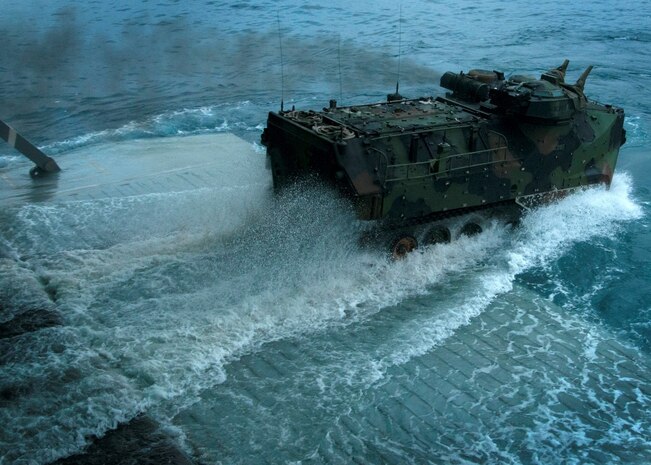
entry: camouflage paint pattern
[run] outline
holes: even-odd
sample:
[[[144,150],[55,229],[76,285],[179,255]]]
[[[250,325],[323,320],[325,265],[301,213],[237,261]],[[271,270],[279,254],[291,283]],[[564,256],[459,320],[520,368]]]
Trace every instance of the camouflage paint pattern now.
[[[267,148],[275,187],[279,188],[308,173],[316,173],[355,201],[360,219],[379,220],[396,225],[430,221],[444,216],[521,200],[527,197],[601,183],[610,184],[620,148],[625,140],[623,109],[586,100],[582,90],[590,67],[574,85],[564,83],[567,60],[562,66],[543,74],[540,80],[518,76],[516,80],[505,80],[502,73],[475,70],[466,75],[446,73],[440,82],[452,91],[444,97],[399,100],[339,109],[334,101],[321,111],[305,111],[271,112],[262,139]]]

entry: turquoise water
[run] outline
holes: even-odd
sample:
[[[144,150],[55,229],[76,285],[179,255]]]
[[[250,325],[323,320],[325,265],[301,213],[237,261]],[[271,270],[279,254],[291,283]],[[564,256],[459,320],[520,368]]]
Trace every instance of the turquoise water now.
[[[345,204],[320,187],[304,186],[279,199],[270,197],[262,150],[258,167],[233,179],[216,179],[214,189],[104,201],[2,207],[0,229],[0,323],[29,308],[43,308],[60,314],[61,324],[0,341],[0,463],[45,463],[78,452],[95,437],[143,412],[160,422],[190,456],[202,463],[645,463],[651,460],[651,384],[648,373],[651,350],[650,222],[651,72],[651,3],[624,5],[601,1],[569,6],[552,2],[389,2],[242,2],[34,2],[3,3],[0,27],[5,45],[0,60],[0,116],[55,157],[63,167],[71,150],[137,139],[229,131],[256,145],[268,111],[279,109],[280,99],[299,108],[321,108],[333,97],[343,104],[384,99],[399,77],[403,96],[437,95],[440,74],[477,67],[536,74],[570,59],[569,80],[593,63],[585,91],[591,98],[625,107],[627,138],[611,190],[588,190],[530,213],[516,231],[486,217],[484,234],[424,250],[397,264],[356,244],[359,226]],[[29,165],[6,146],[0,146],[0,170]],[[279,28],[284,57],[280,64]]]

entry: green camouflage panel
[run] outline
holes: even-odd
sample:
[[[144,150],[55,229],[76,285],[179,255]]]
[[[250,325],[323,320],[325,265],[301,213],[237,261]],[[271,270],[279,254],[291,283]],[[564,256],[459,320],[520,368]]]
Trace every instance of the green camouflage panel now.
[[[336,101],[322,111],[295,111],[270,113],[262,140],[267,148],[275,187],[280,188],[307,173],[316,173],[356,202],[360,218],[380,220],[395,224],[433,220],[440,217],[539,195],[599,183],[610,185],[620,146],[626,141],[623,127],[624,111],[618,108],[590,101],[583,95],[583,85],[590,69],[573,85],[563,82],[567,63],[542,75],[540,80],[520,76],[507,81],[500,72],[471,71],[468,75],[446,73],[440,83],[453,92],[444,97],[394,100],[361,106],[337,108]]]

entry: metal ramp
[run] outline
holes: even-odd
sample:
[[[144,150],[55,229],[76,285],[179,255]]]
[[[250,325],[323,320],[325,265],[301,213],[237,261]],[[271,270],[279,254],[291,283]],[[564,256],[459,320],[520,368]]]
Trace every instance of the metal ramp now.
[[[5,206],[19,205],[33,202],[87,200],[189,190],[214,186],[222,179],[225,171],[232,170],[225,163],[232,164],[232,154],[237,153],[242,160],[249,158],[260,159],[260,155],[255,152],[251,144],[232,134],[221,133],[180,137],[131,140],[86,147],[62,154],[58,156],[61,172],[34,179],[28,173],[29,163],[8,169],[0,170],[0,203]]]

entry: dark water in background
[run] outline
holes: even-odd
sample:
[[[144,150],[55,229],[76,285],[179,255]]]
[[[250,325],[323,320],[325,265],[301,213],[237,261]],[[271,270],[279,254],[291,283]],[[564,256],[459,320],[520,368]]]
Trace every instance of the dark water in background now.
[[[387,263],[383,256],[356,248],[357,227],[347,209],[328,193],[308,188],[278,200],[269,199],[264,162],[230,179],[217,180],[213,190],[78,204],[34,205],[1,211],[0,246],[21,261],[0,259],[0,284],[4,301],[0,322],[12,318],[17,308],[54,306],[42,294],[43,284],[55,289],[64,324],[0,342],[0,380],[5,396],[0,414],[0,463],[43,463],[79,451],[89,439],[144,411],[168,427],[192,455],[207,463],[270,463],[347,461],[345,456],[327,455],[341,418],[370,406],[394,369],[415,377],[414,359],[435,349],[492,306],[524,296],[524,288],[562,309],[589,340],[607,333],[651,356],[651,234],[649,230],[651,119],[651,2],[624,4],[602,1],[569,6],[552,2],[403,2],[400,36],[398,2],[236,2],[205,1],[76,2],[33,1],[22,3],[1,1],[0,116],[65,164],[70,149],[138,138],[230,131],[255,144],[270,110],[277,110],[282,92],[286,106],[323,107],[332,96],[345,104],[381,99],[393,89],[400,68],[401,94],[409,96],[437,94],[440,73],[478,67],[537,74],[570,58],[570,80],[590,64],[596,65],[585,88],[588,96],[626,108],[628,137],[611,191],[595,189],[532,213],[515,234],[496,223],[480,236],[423,252],[402,263]],[[634,424],[625,410],[611,412],[611,422],[596,434],[543,407],[530,413],[532,429],[521,439],[501,420],[485,420],[486,438],[504,437],[494,443],[461,437],[454,447],[409,448],[409,435],[396,442],[358,435],[366,446],[361,462],[384,460],[471,463],[489,459],[505,463],[584,463],[580,449],[600,450],[606,463],[651,461],[650,421]],[[285,379],[260,381],[243,368],[276,355],[284,359]],[[28,163],[0,145],[0,167]],[[278,17],[281,23],[285,89],[281,86]],[[556,389],[559,382],[536,378],[542,389]],[[649,410],[649,398],[642,397],[639,404]]]

